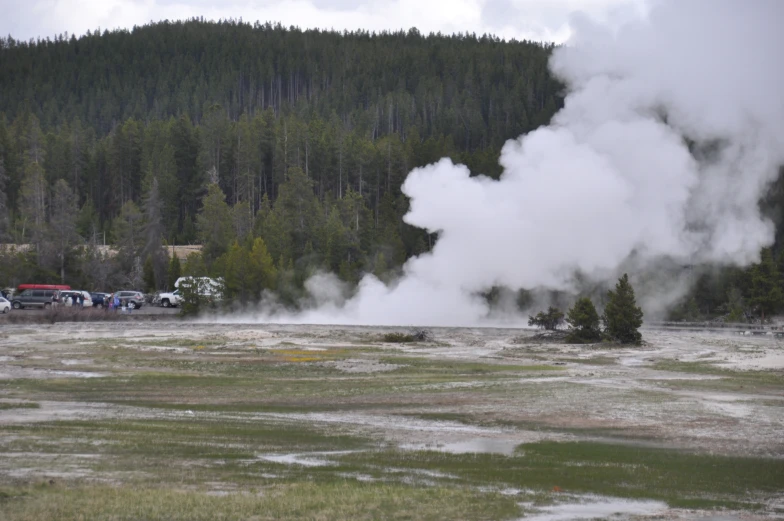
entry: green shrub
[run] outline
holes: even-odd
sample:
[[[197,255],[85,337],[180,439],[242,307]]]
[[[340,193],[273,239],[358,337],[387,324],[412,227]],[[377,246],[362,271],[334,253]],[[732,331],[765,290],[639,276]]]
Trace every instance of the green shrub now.
[[[643,311],[637,306],[634,291],[628,279],[628,275],[624,274],[619,280],[614,291],[608,291],[608,300],[603,317],[606,335],[612,340],[625,344],[640,344],[642,339],[639,329],[642,325]]]
[[[555,330],[563,323],[564,313],[556,307],[550,306],[546,312],[540,312],[534,316],[529,316],[528,325],[546,329],[547,330]]]
[[[600,327],[600,318],[591,300],[587,296],[579,299],[568,312],[566,321],[569,325],[569,333],[567,337],[567,342],[577,344],[599,342],[602,338],[602,333]]]
[[[416,337],[411,334],[402,333],[398,332],[391,332],[383,335],[381,341],[391,343],[410,343],[416,341]]]

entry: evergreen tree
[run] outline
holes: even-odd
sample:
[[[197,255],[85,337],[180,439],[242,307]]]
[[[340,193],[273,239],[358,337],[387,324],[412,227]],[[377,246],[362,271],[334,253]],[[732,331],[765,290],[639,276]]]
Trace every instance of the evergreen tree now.
[[[642,325],[643,313],[641,308],[637,306],[634,291],[628,279],[628,275],[624,274],[617,283],[614,290],[609,290],[607,296],[607,302],[602,319],[605,327],[605,332],[609,338],[624,344],[640,344],[642,339],[639,329]]]
[[[234,231],[234,235],[239,241],[243,241],[249,236],[252,231],[253,225],[253,214],[250,205],[247,201],[241,201],[234,205],[231,209],[232,222]]]
[[[216,183],[211,183],[208,192],[203,201],[203,206],[197,218],[197,224],[199,235],[203,245],[202,252],[205,262],[209,265],[228,250],[234,239],[231,211],[226,202],[224,193]]]
[[[196,277],[203,277],[208,275],[207,268],[203,256],[200,252],[192,252],[187,256],[184,267],[182,271],[183,276]]]
[[[39,264],[41,259],[41,246],[45,239],[46,228],[47,188],[43,169],[40,163],[36,161],[30,160],[26,163],[21,189],[20,216],[21,226],[21,241],[30,242],[35,246]]]
[[[386,259],[383,253],[378,253],[376,257],[373,273],[379,280],[386,282],[387,276],[387,272],[388,268],[387,266]]]
[[[143,275],[144,291],[147,293],[154,293],[157,286],[153,260],[152,255],[147,255],[143,268]]]
[[[119,263],[125,273],[131,273],[135,268],[138,258],[139,270],[141,272],[141,252],[144,246],[144,217],[136,204],[132,201],[128,201],[121,208],[119,217],[113,222],[112,231],[113,239],[117,252]],[[141,283],[141,276],[131,278],[136,282]],[[140,287],[136,285],[132,287]]]
[[[762,250],[760,262],[751,267],[751,293],[750,304],[759,314],[762,321],[780,309],[784,300],[784,295],[782,292],[782,280],[770,248],[766,248]]]
[[[0,242],[5,242],[10,235],[10,229],[7,192],[8,178],[6,171],[4,159],[2,153],[2,149],[0,149]]]
[[[529,316],[528,326],[534,326],[548,330],[555,330],[563,323],[564,313],[556,307],[550,306],[546,312],[540,311],[536,316]]]
[[[271,255],[283,263],[278,265],[279,269],[285,268],[287,262],[292,259],[293,253],[292,236],[290,232],[290,225],[281,214],[280,210],[276,208],[272,210],[264,221],[263,230],[261,235],[265,243],[268,247]]]
[[[146,195],[144,202],[145,221],[144,226],[144,247],[141,253],[151,264],[154,276],[153,280],[159,282],[159,286],[148,287],[149,292],[159,289],[166,277],[167,265],[166,252],[163,247],[163,237],[165,230],[162,218],[163,204],[160,198],[157,178],[153,178],[152,182]]]
[[[88,199],[82,206],[76,218],[76,231],[83,239],[96,244],[103,241],[103,236],[99,231],[99,227],[98,216],[92,200]]]
[[[303,255],[307,243],[317,238],[317,230],[319,229],[322,213],[319,203],[313,191],[312,182],[301,168],[294,167],[288,170],[287,179],[280,187],[280,193],[274,207],[287,225],[292,244],[294,257],[298,258]]]
[[[250,253],[251,269],[251,282],[250,286],[254,298],[258,299],[264,290],[274,290],[277,277],[277,271],[274,265],[273,259],[269,252],[262,238],[256,238],[253,242],[252,248]]]
[[[254,274],[254,266],[252,265],[250,252],[235,241],[229,249],[216,263],[222,267],[221,271],[224,275],[225,281],[225,297],[228,299],[237,299],[241,304],[245,304],[249,301],[252,294],[252,289]]]
[[[746,321],[745,302],[742,293],[739,288],[732,286],[727,293],[727,299],[725,307],[727,314],[726,320],[731,323],[733,322],[738,323]]]
[[[199,290],[198,278],[190,277],[181,281],[179,288],[180,294],[182,298],[181,311],[184,316],[190,316],[197,315],[204,307],[207,304],[205,296],[204,298]]]
[[[372,222],[371,213],[365,204],[364,200],[360,193],[349,188],[340,203],[340,211],[346,233],[347,262],[352,263],[356,263],[361,260],[364,255],[369,249],[372,233]]]
[[[600,327],[600,318],[590,298],[586,297],[582,297],[576,302],[572,308],[568,310],[566,321],[569,326],[569,334],[566,340],[570,343],[588,343],[601,341],[602,333]]]
[[[325,223],[322,242],[325,250],[324,257],[326,263],[326,267],[331,271],[335,272],[339,270],[342,261],[347,261],[348,242],[346,230],[341,219],[339,211],[336,206],[333,206]]]
[[[61,283],[65,283],[65,271],[66,257],[77,240],[76,222],[78,207],[76,198],[65,180],[59,179],[55,185],[52,198],[50,224],[50,238],[47,242],[48,246],[53,247],[59,270]]]
[[[173,253],[171,258],[167,272],[167,279],[166,290],[172,291],[175,287],[176,280],[181,277],[181,265],[179,257],[176,253]]]

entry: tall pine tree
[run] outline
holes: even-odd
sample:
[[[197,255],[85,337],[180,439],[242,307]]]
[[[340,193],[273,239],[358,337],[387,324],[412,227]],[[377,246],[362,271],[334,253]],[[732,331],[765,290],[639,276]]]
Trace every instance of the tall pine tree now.
[[[608,337],[623,344],[641,344],[642,338],[639,329],[642,325],[643,313],[641,308],[637,306],[634,291],[628,279],[628,275],[624,274],[617,283],[614,290],[609,290],[607,296],[607,303],[604,311],[603,320]]]

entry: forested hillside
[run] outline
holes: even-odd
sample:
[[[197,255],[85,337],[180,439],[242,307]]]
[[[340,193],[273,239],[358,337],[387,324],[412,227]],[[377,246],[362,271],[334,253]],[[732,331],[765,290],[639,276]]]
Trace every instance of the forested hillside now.
[[[59,36],[52,41],[18,42],[10,38],[0,41],[0,233],[4,242],[34,245],[33,262],[7,262],[2,283],[12,285],[26,280],[59,279],[93,287],[141,284],[138,266],[150,257],[156,268],[155,288],[166,286],[158,243],[205,243],[204,270],[218,269],[212,265],[236,243],[250,252],[253,239],[261,238],[277,269],[294,271],[299,281],[317,267],[329,269],[354,282],[365,270],[386,273],[432,245],[433,238],[401,223],[408,204],[399,187],[410,169],[449,156],[470,166],[474,172],[498,176],[497,156],[504,141],[547,122],[560,105],[560,85],[548,74],[547,61],[552,47],[529,42],[505,42],[491,37],[422,35],[415,31],[381,34],[302,31],[279,26],[193,20],[76,37]],[[118,265],[96,279],[96,269],[91,269],[89,244],[105,241],[122,250]]]
[[[0,254],[0,286],[61,281],[97,291],[129,286],[150,291],[169,287],[176,273],[224,275],[229,295],[245,302],[257,300],[263,290],[276,290],[286,302],[295,302],[308,275],[327,269],[353,284],[367,271],[389,280],[409,257],[430,249],[436,237],[402,223],[409,204],[399,187],[410,170],[448,156],[467,165],[476,174],[499,176],[498,154],[505,141],[547,123],[562,104],[562,86],[547,72],[552,46],[471,35],[422,35],[416,31],[376,34],[289,29],[278,25],[193,21],[151,24],[128,31],[97,32],[33,42],[0,39],[0,243],[32,245],[27,249],[6,247]],[[771,279],[780,290],[779,270],[773,256],[750,270],[727,270],[698,275],[696,290],[676,313],[691,318],[759,306]],[[190,257],[182,269],[165,257],[164,244],[204,244],[203,254]],[[765,207],[776,217],[784,191],[775,187]],[[105,242],[120,253],[111,257],[94,247]],[[784,299],[774,296],[768,312],[778,308]]]

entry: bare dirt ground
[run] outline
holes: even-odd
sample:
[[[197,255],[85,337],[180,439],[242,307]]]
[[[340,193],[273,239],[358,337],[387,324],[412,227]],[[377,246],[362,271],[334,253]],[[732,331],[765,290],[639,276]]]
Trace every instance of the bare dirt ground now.
[[[643,347],[575,346],[540,340],[532,330],[468,328],[431,328],[429,341],[406,344],[384,343],[382,334],[405,328],[244,324],[198,324],[186,322],[137,322],[40,325],[0,325],[0,407],[0,425],[9,436],[15,428],[56,421],[141,421],[193,419],[301,424],[375,439],[380,446],[411,450],[435,450],[452,454],[483,453],[510,455],[522,444],[549,441],[598,441],[626,446],[659,447],[719,455],[784,459],[784,340],[767,336],[677,332],[645,330]],[[235,391],[227,386],[223,393],[200,394],[199,387],[135,393],[106,383],[153,373],[190,376],[210,374],[229,365],[241,374],[250,367],[274,362],[274,367],[310,368],[328,375],[298,373]],[[0,446],[0,479],[36,476],[80,479],[96,473],[83,470],[93,454],[68,454],[69,465],[59,470],[38,460],[50,457],[21,450],[7,438]],[[768,509],[761,513],[730,512],[718,517],[705,512],[668,509],[660,503],[604,509],[602,500],[592,501],[596,518],[620,513],[631,517],[654,515],[659,519],[774,519],[784,509],[784,493],[764,499]],[[268,452],[258,457],[266,462],[311,467],[326,465],[343,450],[294,453]],[[585,507],[576,515],[565,505],[542,510],[535,519],[578,519],[592,511]],[[220,410],[213,407],[240,402],[266,405],[258,410]],[[152,407],[142,404],[165,398],[168,403],[192,405],[193,410],[181,407]],[[73,381],[79,392],[64,391]],[[35,402],[35,407],[16,407],[26,401]]]

